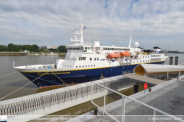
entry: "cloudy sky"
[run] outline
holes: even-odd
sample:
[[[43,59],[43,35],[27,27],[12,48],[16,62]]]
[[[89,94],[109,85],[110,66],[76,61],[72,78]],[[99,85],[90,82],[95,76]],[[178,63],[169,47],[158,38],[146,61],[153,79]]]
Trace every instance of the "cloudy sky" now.
[[[10,43],[19,44],[36,44],[40,46],[47,45],[64,45],[69,43],[69,39],[72,35],[73,30],[79,27],[82,21],[86,27],[84,38],[87,41],[100,40],[102,46],[103,45],[128,46],[130,36],[132,36],[132,41],[135,42],[135,41],[139,42],[140,46],[150,50],[154,46],[158,46],[172,50],[184,51],[184,0],[112,0],[0,0],[0,45],[6,45]]]

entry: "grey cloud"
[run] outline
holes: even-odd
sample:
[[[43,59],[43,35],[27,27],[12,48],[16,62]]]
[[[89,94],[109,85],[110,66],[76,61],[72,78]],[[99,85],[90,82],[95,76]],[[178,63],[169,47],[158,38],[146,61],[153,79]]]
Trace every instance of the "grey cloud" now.
[[[91,40],[93,40],[94,32],[99,32],[100,34],[101,43],[104,45],[112,45],[112,44],[126,46],[129,40],[129,36],[132,35],[134,40],[145,44],[149,47],[149,43],[152,44],[152,42],[158,42],[163,39],[164,44],[171,44],[174,38],[181,43],[184,31],[184,5],[182,1],[172,0],[163,0],[159,1],[151,0],[150,1],[144,0],[140,0],[133,4],[132,8],[129,10],[132,1],[122,0],[116,1],[108,0],[108,7],[104,9],[105,1],[100,0],[41,0],[37,1],[31,0],[0,0],[0,44],[7,44],[11,42],[16,43],[22,42],[27,43],[35,42],[39,45],[43,45],[43,43],[49,45],[53,45],[53,43],[56,45],[66,44],[68,40],[68,37],[72,36],[72,31],[78,27],[82,21],[88,27],[85,31],[84,39],[89,39],[89,35],[91,34]]]

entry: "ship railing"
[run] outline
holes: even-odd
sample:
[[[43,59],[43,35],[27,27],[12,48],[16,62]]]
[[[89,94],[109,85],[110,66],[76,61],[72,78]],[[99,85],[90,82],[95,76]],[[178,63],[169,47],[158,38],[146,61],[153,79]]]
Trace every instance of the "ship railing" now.
[[[27,64],[26,69],[55,69],[55,68],[54,64],[43,64],[45,65],[41,64],[36,66],[34,65],[28,65]]]

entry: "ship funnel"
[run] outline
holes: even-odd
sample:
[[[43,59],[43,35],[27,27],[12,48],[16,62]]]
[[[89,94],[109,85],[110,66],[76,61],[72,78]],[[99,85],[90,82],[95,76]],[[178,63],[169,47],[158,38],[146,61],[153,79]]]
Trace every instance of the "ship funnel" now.
[[[132,36],[130,36],[130,40],[128,48],[129,47],[130,49],[131,45],[131,42]]]

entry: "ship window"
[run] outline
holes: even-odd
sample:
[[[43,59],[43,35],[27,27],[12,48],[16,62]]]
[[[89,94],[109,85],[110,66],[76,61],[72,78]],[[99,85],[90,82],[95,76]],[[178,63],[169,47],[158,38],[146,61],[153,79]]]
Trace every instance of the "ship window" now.
[[[81,67],[80,65],[79,67]]]
[[[138,61],[137,62],[138,64]]]
[[[90,65],[87,66],[90,67]]]
[[[75,67],[78,68],[78,66]]]
[[[87,50],[87,47],[84,48]]]
[[[84,67],[83,65],[82,67]]]
[[[87,66],[88,65],[84,66],[87,67]]]
[[[99,60],[99,57],[97,57],[97,60]]]
[[[95,68],[95,65],[94,66]]]
[[[143,57],[144,59],[144,56]]]
[[[94,59],[96,62],[96,57]]]
[[[92,58],[90,58],[90,61],[92,61]]]
[[[83,57],[83,60],[86,60],[86,57]]]
[[[92,65],[91,66],[92,68]]]

